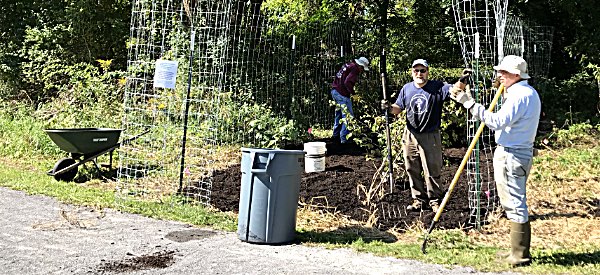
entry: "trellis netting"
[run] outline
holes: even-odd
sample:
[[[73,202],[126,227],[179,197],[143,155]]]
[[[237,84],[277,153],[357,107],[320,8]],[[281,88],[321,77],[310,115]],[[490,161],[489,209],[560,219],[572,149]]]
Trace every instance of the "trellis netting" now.
[[[453,9],[463,57],[466,67],[473,68],[474,72],[471,90],[476,101],[486,106],[490,104],[496,92],[493,83],[496,74],[492,67],[497,64],[507,55],[516,55],[524,57],[528,61],[529,73],[535,78],[544,78],[548,72],[552,34],[551,29],[545,29],[541,27],[528,27],[518,18],[508,14],[508,0],[475,1],[469,0],[453,0]],[[477,228],[486,223],[491,214],[498,208],[498,199],[494,182],[492,162],[495,145],[492,131],[486,127],[468,161],[466,171],[469,187],[470,222]],[[474,118],[467,111],[467,133],[470,143],[473,139],[480,122]]]
[[[335,73],[343,63],[355,58],[354,43],[361,36],[349,27],[337,24],[296,26],[271,21],[261,9],[260,3],[250,1],[164,0],[134,0],[132,7],[131,35],[128,44],[128,79],[123,108],[123,125],[125,138],[147,132],[134,142],[122,146],[119,151],[118,190],[121,198],[134,197],[159,199],[176,194],[184,200],[191,199],[202,204],[210,204],[213,172],[239,161],[239,146],[273,148],[286,143],[286,138],[304,135],[309,127],[331,128],[334,106],[330,104],[330,84]],[[357,86],[357,90],[378,89],[377,85],[364,78]]]

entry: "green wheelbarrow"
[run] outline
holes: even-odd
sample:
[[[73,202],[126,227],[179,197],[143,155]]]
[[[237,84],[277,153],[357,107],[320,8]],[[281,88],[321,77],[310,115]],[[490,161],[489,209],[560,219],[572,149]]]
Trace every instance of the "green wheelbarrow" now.
[[[113,151],[122,145],[130,142],[148,132],[149,130],[119,143],[119,139],[122,129],[100,128],[72,128],[68,129],[46,129],[44,130],[55,144],[62,150],[70,154],[71,158],[64,158],[57,161],[53,168],[46,173],[59,181],[72,181],[75,177],[78,171],[78,167],[83,164],[90,161],[99,169],[96,158],[106,153],[110,153],[109,168],[112,168],[112,157]]]

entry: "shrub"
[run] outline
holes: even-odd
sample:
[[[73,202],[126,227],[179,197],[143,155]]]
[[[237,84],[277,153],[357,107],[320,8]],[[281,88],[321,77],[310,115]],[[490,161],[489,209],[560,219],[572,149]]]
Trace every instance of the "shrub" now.
[[[581,123],[577,124],[574,124],[566,129],[553,129],[553,131],[547,135],[542,137],[538,138],[538,143],[540,142],[544,145],[549,146],[555,148],[562,148],[576,145],[581,144],[598,144],[598,139],[600,136],[600,123],[594,126],[588,123]]]
[[[57,96],[46,102],[40,105],[40,107],[35,113],[35,117],[45,122],[45,127],[50,128],[113,127],[119,127],[120,123],[124,89],[124,79],[121,72],[109,72],[105,71],[101,73],[97,68],[89,64],[81,63],[70,66],[62,66],[56,67],[64,78],[63,83],[55,87],[58,89]]]
[[[309,138],[309,134],[304,127],[300,125],[294,120],[290,120],[278,115],[266,104],[259,104],[251,101],[238,98],[234,99],[225,94],[220,99],[220,103],[217,114],[211,118],[205,120],[200,123],[200,136],[209,137],[219,134],[216,139],[222,142],[232,144],[241,144],[257,146],[268,148],[283,148],[290,145],[299,143]]]
[[[598,114],[599,98],[597,81],[590,75],[584,71],[573,75],[570,79],[562,81],[539,79],[532,82],[533,86],[538,90],[542,103],[542,119],[553,121],[557,124],[573,124],[582,123],[588,121],[593,124],[600,121]]]

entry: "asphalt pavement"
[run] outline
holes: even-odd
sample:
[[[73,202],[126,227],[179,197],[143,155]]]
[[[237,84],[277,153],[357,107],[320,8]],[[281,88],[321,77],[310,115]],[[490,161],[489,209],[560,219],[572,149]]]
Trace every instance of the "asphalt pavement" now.
[[[358,253],[349,249],[328,249],[295,244],[283,245],[250,244],[239,240],[236,233],[218,231],[206,228],[198,228],[183,223],[153,219],[108,209],[98,210],[90,208],[63,204],[49,197],[28,195],[22,192],[0,187],[0,274],[223,274],[419,274],[500,274],[496,273],[479,273],[470,268],[460,267],[449,268],[441,265],[428,264],[417,261],[375,256],[365,253]]]

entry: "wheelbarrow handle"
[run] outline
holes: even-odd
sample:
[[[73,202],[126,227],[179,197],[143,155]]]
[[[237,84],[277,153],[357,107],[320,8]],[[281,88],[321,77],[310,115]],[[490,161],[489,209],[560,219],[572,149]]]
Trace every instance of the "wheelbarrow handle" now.
[[[147,129],[147,130],[141,133],[130,138],[125,140],[120,143],[121,145],[123,144],[127,144],[143,135],[149,132],[150,130],[151,129]]]

